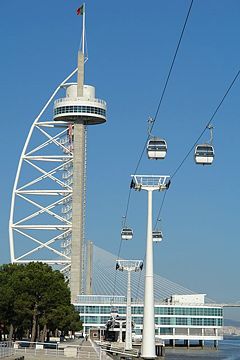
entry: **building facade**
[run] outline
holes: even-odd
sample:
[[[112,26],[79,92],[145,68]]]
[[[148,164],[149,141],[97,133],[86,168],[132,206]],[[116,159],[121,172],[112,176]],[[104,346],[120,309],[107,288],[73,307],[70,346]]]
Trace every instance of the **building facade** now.
[[[222,306],[214,304],[205,304],[204,299],[205,295],[193,294],[195,295],[174,295],[164,301],[155,301],[155,330],[156,338],[164,339],[167,344],[174,345],[182,342],[187,346],[197,341],[200,345],[204,346],[204,341],[212,341],[216,347],[219,340],[223,340],[223,310]],[[89,333],[90,329],[105,329],[105,326],[111,315],[113,308],[118,311],[119,316],[126,316],[126,298],[122,296],[80,295],[75,306],[80,313],[80,317],[83,323],[83,330],[85,334]],[[143,320],[143,303],[140,301],[132,301],[132,319],[134,324],[133,337],[137,338],[141,337]]]

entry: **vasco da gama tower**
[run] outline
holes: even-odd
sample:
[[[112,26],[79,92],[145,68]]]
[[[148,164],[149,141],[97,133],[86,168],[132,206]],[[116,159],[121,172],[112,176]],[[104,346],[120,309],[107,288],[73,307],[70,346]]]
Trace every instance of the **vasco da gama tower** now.
[[[11,259],[11,263],[27,263],[31,261],[41,261],[60,269],[70,280],[72,302],[76,299],[77,295],[84,293],[84,260],[86,188],[86,138],[88,125],[99,125],[106,121],[106,102],[96,98],[94,86],[84,85],[84,66],[87,60],[85,52],[85,10],[83,5],[80,9],[83,22],[81,48],[78,52],[78,59],[77,68],[57,87],[32,124],[20,157],[13,189],[9,226],[9,235]],[[70,82],[77,76],[77,82]]]

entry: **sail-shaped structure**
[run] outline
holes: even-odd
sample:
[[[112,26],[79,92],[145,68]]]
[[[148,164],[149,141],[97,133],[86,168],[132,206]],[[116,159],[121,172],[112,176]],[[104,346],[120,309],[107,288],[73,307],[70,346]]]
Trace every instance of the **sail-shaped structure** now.
[[[64,121],[55,122],[52,118],[52,103],[55,97],[67,82],[77,72],[76,68],[56,89],[33,122],[22,151],[19,162],[12,194],[12,198],[9,227],[10,254],[12,263],[26,263],[32,261],[42,261],[58,267],[62,271],[68,271],[71,261],[71,252],[70,248],[72,228],[72,216],[71,212],[72,206],[73,161],[72,134],[68,123]]]
[[[21,154],[13,188],[9,225],[9,235],[11,259],[11,263],[27,263],[33,261],[42,261],[62,271],[70,280],[71,295],[73,302],[78,295],[83,293],[85,231],[86,181],[86,140],[87,126],[101,124],[106,121],[106,101],[95,98],[95,86],[84,84],[84,67],[87,57],[84,53],[85,13],[84,9],[83,18],[82,47],[78,52],[78,67],[60,83],[40,112],[33,122]]]

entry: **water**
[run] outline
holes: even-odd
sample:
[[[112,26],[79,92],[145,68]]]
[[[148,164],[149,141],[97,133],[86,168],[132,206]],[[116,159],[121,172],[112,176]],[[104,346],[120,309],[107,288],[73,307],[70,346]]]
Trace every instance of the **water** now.
[[[165,359],[168,360],[208,360],[206,359],[213,360],[240,360],[240,338],[235,340],[226,340],[219,342],[219,346],[218,350],[212,349],[210,347],[206,347],[202,350],[196,349],[192,349],[188,350],[184,349],[177,349],[179,348],[174,349],[166,348],[166,354]]]

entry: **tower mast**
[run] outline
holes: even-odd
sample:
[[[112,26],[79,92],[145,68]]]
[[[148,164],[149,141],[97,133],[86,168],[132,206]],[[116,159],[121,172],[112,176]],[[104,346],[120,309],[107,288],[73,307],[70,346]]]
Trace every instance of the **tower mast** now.
[[[77,84],[70,84],[67,86],[65,102],[66,106],[62,107],[63,103],[57,103],[63,108],[58,110],[55,107],[55,112],[60,118],[71,122],[74,127],[73,169],[72,208],[72,231],[71,254],[71,278],[70,282],[71,294],[71,298],[72,302],[76,301],[78,295],[83,293],[84,289],[83,282],[84,246],[85,200],[86,176],[85,172],[86,168],[85,164],[86,150],[85,142],[86,126],[104,123],[106,120],[106,104],[103,100],[95,99],[95,87],[84,84],[85,43],[85,4],[83,4],[82,13],[83,17],[82,28],[82,45],[78,52]]]
[[[83,249],[84,235],[83,231],[84,225],[84,194],[85,168],[84,164],[85,158],[85,130],[84,117],[78,117],[74,122],[74,138],[73,161],[73,183],[72,206],[72,238],[71,261],[71,281],[70,279],[71,295],[72,301],[76,300],[77,295],[81,294],[83,290],[82,286],[83,256]],[[78,69],[77,92],[77,98],[83,97],[84,71],[84,55],[81,50],[78,53]]]

